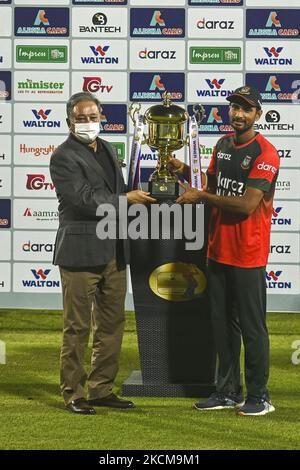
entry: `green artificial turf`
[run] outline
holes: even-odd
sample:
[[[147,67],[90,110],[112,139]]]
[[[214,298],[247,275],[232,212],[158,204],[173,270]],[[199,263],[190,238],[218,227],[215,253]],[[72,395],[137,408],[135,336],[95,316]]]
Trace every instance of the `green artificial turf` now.
[[[271,342],[271,364],[270,387],[272,399],[276,407],[275,412],[263,417],[237,417],[232,410],[202,412],[192,409],[194,398],[133,398],[137,408],[130,410],[98,409],[97,416],[76,416],[65,411],[59,391],[59,352],[61,340],[61,312],[9,310],[0,310],[0,340],[5,341],[7,349],[7,364],[0,367],[0,449],[94,449],[98,450],[171,449],[300,449],[300,366],[293,365],[291,361],[293,341],[300,339],[300,314],[270,314],[268,320]],[[121,384],[133,370],[139,369],[134,313],[128,312],[119,373],[117,379],[115,392],[119,392]]]

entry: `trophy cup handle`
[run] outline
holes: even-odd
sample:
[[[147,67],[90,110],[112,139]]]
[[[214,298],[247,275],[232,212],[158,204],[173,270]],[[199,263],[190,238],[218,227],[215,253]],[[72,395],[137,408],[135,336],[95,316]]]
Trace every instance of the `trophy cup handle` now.
[[[136,115],[140,113],[139,112],[141,108],[141,104],[139,103],[132,102],[129,107],[129,109],[128,114],[132,121],[135,127],[136,123]],[[143,138],[142,145],[147,144],[148,142],[147,136],[143,132]]]
[[[198,124],[200,124],[205,117],[206,117],[205,110],[203,106],[204,105],[199,104],[195,104],[194,106],[193,104],[193,111],[196,118]]]

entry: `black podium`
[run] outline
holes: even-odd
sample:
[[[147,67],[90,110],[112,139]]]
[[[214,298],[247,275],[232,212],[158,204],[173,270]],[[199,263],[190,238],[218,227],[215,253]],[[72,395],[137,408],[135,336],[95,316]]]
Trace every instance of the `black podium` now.
[[[210,320],[206,280],[206,239],[202,250],[186,250],[186,238],[174,239],[174,219],[171,225],[171,236],[169,240],[153,239],[131,241],[131,274],[141,368],[141,371],[134,371],[122,385],[122,394],[128,396],[164,396],[205,397],[215,390],[216,357]],[[151,231],[150,208],[148,208],[148,220],[149,236]],[[207,214],[204,222],[206,227]]]

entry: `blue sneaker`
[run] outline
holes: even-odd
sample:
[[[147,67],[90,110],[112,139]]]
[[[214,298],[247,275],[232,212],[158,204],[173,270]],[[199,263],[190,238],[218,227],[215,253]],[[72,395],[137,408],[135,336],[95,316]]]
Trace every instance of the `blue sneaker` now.
[[[216,392],[214,392],[206,401],[197,403],[194,404],[194,408],[198,410],[215,410],[228,409],[232,409],[243,406],[245,402],[241,393],[237,394],[233,393],[228,395],[226,395]]]
[[[238,409],[237,413],[241,416],[261,416],[271,412],[275,411],[275,408],[272,403],[268,395],[266,394],[260,398],[252,396],[248,396],[244,405]]]

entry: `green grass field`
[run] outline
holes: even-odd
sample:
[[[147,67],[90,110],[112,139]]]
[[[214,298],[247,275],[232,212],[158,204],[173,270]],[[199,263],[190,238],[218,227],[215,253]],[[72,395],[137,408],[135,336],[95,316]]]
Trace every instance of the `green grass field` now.
[[[277,411],[264,417],[237,417],[232,410],[209,412],[200,412],[192,409],[193,398],[135,398],[136,409],[130,410],[98,409],[97,416],[76,416],[65,411],[59,391],[59,355],[62,321],[61,312],[0,310],[0,340],[5,341],[7,349],[7,364],[0,367],[0,449],[94,449],[98,450],[171,449],[300,449],[300,366],[293,365],[291,361],[293,340],[300,339],[300,314],[273,314],[268,316],[268,322],[271,340],[271,366],[270,387],[272,399]],[[117,378],[116,389],[117,394],[122,383],[132,371],[139,368],[134,314],[128,313],[119,374]]]

